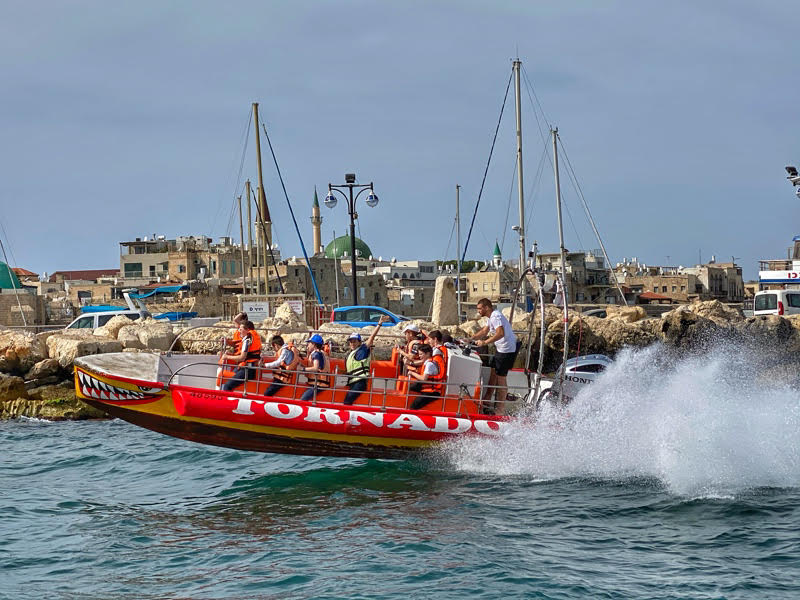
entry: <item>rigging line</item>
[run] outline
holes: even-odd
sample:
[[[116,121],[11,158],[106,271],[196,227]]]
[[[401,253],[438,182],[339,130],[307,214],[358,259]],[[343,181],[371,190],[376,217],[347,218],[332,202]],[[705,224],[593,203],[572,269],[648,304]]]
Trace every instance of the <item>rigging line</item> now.
[[[239,188],[245,160],[250,134],[250,124],[252,116],[252,106],[248,113],[248,117],[245,123],[245,129],[242,135],[244,141],[237,179],[234,187],[233,200],[235,202],[237,196],[240,192]],[[209,224],[209,231],[213,231],[214,224],[217,222],[220,211],[222,207],[222,202],[220,202],[215,213],[213,218]]]
[[[558,140],[564,153],[570,176],[581,200],[583,206],[602,251],[612,277],[623,302],[627,307],[627,301],[623,293],[615,272],[611,266],[612,264],[609,258],[602,239],[592,216],[585,198],[570,161],[565,147],[561,138],[557,135]]]
[[[539,118],[539,113],[536,108],[538,103],[539,109],[541,112],[542,118],[547,126],[548,131],[552,128],[537,97],[536,96],[536,101],[534,103],[535,91],[532,98],[532,85],[524,68],[524,66],[522,72],[526,87],[526,91],[533,110],[534,117],[536,121],[538,130],[540,134],[540,137],[545,144],[548,144],[547,136],[543,130],[541,122]]]
[[[452,241],[456,226],[456,222],[455,218],[454,218],[449,237],[445,251],[443,255],[444,257],[443,262],[447,261],[448,259],[450,245]]]
[[[517,157],[515,151],[514,158],[514,166],[511,179],[511,184],[509,190],[506,212],[504,225],[502,231],[502,236],[500,246],[502,252],[504,250],[505,241],[508,229],[508,224],[510,213],[510,209],[516,176],[517,166]]]
[[[537,197],[536,194],[542,180],[544,169],[545,159],[548,155],[548,145],[545,143],[539,162],[536,175],[532,184],[528,195],[531,199],[530,205],[528,208],[528,214],[526,217],[525,230],[530,232],[530,224],[532,220]]]
[[[19,297],[19,290],[15,282],[15,276],[8,262],[8,258],[6,255],[5,247],[0,239],[0,248],[4,257],[9,276],[10,281],[12,285],[17,302],[21,318],[22,318],[23,326],[27,327],[27,321]]]
[[[250,192],[253,197],[253,201],[256,206],[256,210],[258,221],[261,225],[263,237],[268,249],[272,264],[275,270],[276,277],[277,277],[281,294],[284,294],[285,292],[281,277],[275,261],[272,244],[267,235],[265,222],[261,215],[261,208],[259,203],[255,196],[255,191],[251,188]],[[268,270],[266,265],[264,265],[265,292],[269,294],[268,277]],[[260,247],[258,251],[259,253],[261,251]]]
[[[0,229],[2,229],[3,237],[6,241],[6,242],[10,242],[10,239],[5,229],[3,222],[0,219]],[[14,255],[13,251],[9,246],[9,253],[14,264],[19,265]]]
[[[462,262],[466,255],[468,246],[474,226],[477,213],[484,188],[485,183],[492,157],[499,130],[508,96],[508,94],[513,76],[513,70],[509,77],[497,125],[495,131],[491,146],[488,160],[486,165],[475,208],[467,236],[462,255]]]
[[[289,209],[300,243],[306,263],[309,272],[316,297],[319,305],[323,305],[323,303],[309,259],[306,250],[288,195],[271,141],[264,123],[261,123],[276,169]],[[352,258],[354,273],[357,271],[356,256]],[[353,290],[353,297],[355,298],[356,290]]]
[[[532,94],[535,100],[538,107],[542,115],[543,120],[548,124],[548,129],[552,129],[550,122],[538,97],[535,92],[533,85],[528,76],[525,68],[523,64],[522,72],[528,89],[529,98]]]

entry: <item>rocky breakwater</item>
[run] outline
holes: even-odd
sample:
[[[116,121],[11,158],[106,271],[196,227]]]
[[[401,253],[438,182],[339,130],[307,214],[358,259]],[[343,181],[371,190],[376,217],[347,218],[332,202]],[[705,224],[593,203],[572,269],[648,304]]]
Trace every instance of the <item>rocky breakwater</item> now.
[[[171,326],[151,319],[132,321],[123,315],[112,318],[104,327],[93,330],[60,330],[34,334],[0,329],[0,419],[27,417],[56,420],[69,419],[105,418],[105,413],[82,403],[75,397],[73,377],[74,359],[83,356],[102,353],[119,352],[162,351],[168,349],[175,337]]]

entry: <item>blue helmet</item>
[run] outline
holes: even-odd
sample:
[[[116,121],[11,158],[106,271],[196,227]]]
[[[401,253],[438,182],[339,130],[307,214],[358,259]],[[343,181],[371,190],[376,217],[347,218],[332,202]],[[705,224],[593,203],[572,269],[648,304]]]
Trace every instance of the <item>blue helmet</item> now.
[[[312,335],[307,341],[307,343],[310,342],[320,345],[324,345],[324,341],[321,335],[317,334]]]

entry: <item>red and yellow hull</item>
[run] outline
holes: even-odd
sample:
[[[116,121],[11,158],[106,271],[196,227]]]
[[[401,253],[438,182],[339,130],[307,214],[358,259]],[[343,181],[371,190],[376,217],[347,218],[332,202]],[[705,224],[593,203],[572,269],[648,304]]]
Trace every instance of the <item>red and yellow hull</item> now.
[[[270,382],[249,382],[247,389],[229,392],[158,382],[110,373],[108,369],[94,367],[90,356],[76,360],[75,377],[76,394],[84,401],[130,423],[171,436],[197,442],[242,450],[324,456],[379,458],[404,458],[419,454],[455,437],[468,435],[501,436],[508,424],[505,418],[479,415],[474,401],[448,396],[430,404],[427,410],[409,410],[408,402],[415,397],[396,390],[384,390],[363,393],[354,406],[344,406],[342,402],[346,389],[321,391],[314,402],[298,400],[305,388],[288,386],[272,397],[263,396],[264,387]]]

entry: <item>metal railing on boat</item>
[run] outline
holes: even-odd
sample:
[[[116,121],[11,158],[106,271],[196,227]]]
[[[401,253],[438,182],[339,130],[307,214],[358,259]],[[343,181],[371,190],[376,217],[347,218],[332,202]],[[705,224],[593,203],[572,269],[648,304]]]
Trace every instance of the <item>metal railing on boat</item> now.
[[[293,371],[283,370],[291,380],[285,383],[270,377],[276,371],[260,365],[249,368],[255,375],[225,393],[238,397],[271,397],[278,401],[300,401],[304,392],[313,388],[312,396],[307,400],[313,407],[319,403],[359,409],[377,409],[383,411],[390,409],[410,410],[413,400],[421,396],[433,397],[429,403],[418,409],[429,411],[439,408],[439,412],[459,415],[500,414],[508,407],[513,406],[516,410],[525,403],[530,391],[527,386],[506,386],[507,395],[505,400],[496,400],[495,393],[503,386],[490,386],[482,382],[476,382],[476,389],[470,390],[466,384],[461,384],[457,395],[444,394],[437,396],[411,390],[412,380],[405,376],[391,377],[369,375],[367,388],[359,393],[354,404],[345,404],[342,397],[352,390],[346,385],[337,385],[339,379],[348,379],[348,375],[335,370],[326,375],[332,378],[330,387],[313,386],[307,381],[301,382],[300,377],[310,375],[305,371],[300,369]],[[209,389],[213,389],[231,378],[221,378],[216,370],[225,365],[210,361],[197,361],[185,364],[173,370],[162,355],[162,363],[170,373],[164,384]],[[288,389],[291,395],[267,396],[263,393],[271,383],[281,384],[277,391]],[[330,397],[320,398],[321,394],[330,392]],[[456,404],[452,410],[447,410],[454,400]],[[448,385],[446,381],[442,383],[444,391]],[[394,405],[398,398],[401,402],[400,406]],[[358,402],[365,397],[367,402]]]

